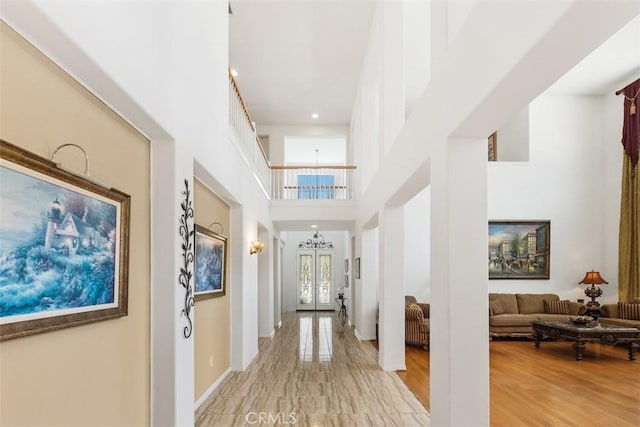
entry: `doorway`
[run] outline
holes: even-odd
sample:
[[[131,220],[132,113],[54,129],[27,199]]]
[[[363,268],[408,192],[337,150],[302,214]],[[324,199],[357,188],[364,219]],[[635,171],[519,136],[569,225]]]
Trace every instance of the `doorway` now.
[[[297,310],[334,310],[334,303],[333,299],[334,289],[334,253],[332,249],[303,249],[297,251]]]

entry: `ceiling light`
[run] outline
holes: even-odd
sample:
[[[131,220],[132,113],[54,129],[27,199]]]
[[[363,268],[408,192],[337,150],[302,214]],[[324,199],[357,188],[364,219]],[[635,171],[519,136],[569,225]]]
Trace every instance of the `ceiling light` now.
[[[313,113],[311,117],[314,119],[317,119],[318,118],[318,114],[317,113]]]
[[[233,77],[237,77],[238,73],[237,70],[233,69],[231,69],[231,73]]]
[[[310,228],[314,228],[314,229],[318,227],[316,224],[314,224],[310,226],[312,227]]]

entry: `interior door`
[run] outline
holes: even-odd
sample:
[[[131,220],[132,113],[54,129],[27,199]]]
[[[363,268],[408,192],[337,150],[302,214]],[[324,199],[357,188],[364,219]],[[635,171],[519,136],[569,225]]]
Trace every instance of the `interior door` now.
[[[297,285],[298,292],[297,310],[334,310],[334,302],[333,298],[334,290],[334,258],[332,250],[323,250],[311,249],[297,251]]]

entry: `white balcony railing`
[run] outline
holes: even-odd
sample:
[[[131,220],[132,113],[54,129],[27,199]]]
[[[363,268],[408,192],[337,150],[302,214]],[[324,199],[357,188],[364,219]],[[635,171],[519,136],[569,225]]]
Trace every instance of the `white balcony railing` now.
[[[355,166],[271,166],[271,189],[272,199],[289,200],[306,200],[313,199],[336,200],[350,200],[354,199]]]
[[[237,83],[229,71],[229,122],[234,132],[238,146],[240,150],[267,196],[272,199],[289,200],[304,200],[313,199],[336,200],[350,200],[354,199],[355,166],[271,166],[260,142],[253,122],[240,93]]]
[[[229,121],[231,126],[235,131],[242,152],[264,190],[267,195],[271,187],[270,180],[271,178],[270,165],[256,132],[255,126],[248,111],[240,93],[237,83],[229,71]]]

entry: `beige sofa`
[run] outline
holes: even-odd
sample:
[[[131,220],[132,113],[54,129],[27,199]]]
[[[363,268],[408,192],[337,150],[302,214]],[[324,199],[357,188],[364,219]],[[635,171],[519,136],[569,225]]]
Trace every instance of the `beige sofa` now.
[[[598,318],[600,322],[622,326],[628,326],[635,327],[640,329],[640,320],[629,319],[621,318],[620,316],[618,304],[605,304],[601,306],[602,317]],[[630,301],[629,303],[634,304],[640,304],[640,298],[637,298]]]
[[[489,326],[490,338],[497,337],[533,337],[533,332],[531,322],[535,320],[567,320],[572,316],[582,315],[586,310],[585,304],[570,301],[562,302],[557,294],[515,294],[489,293]],[[557,302],[545,304],[545,300]]]

